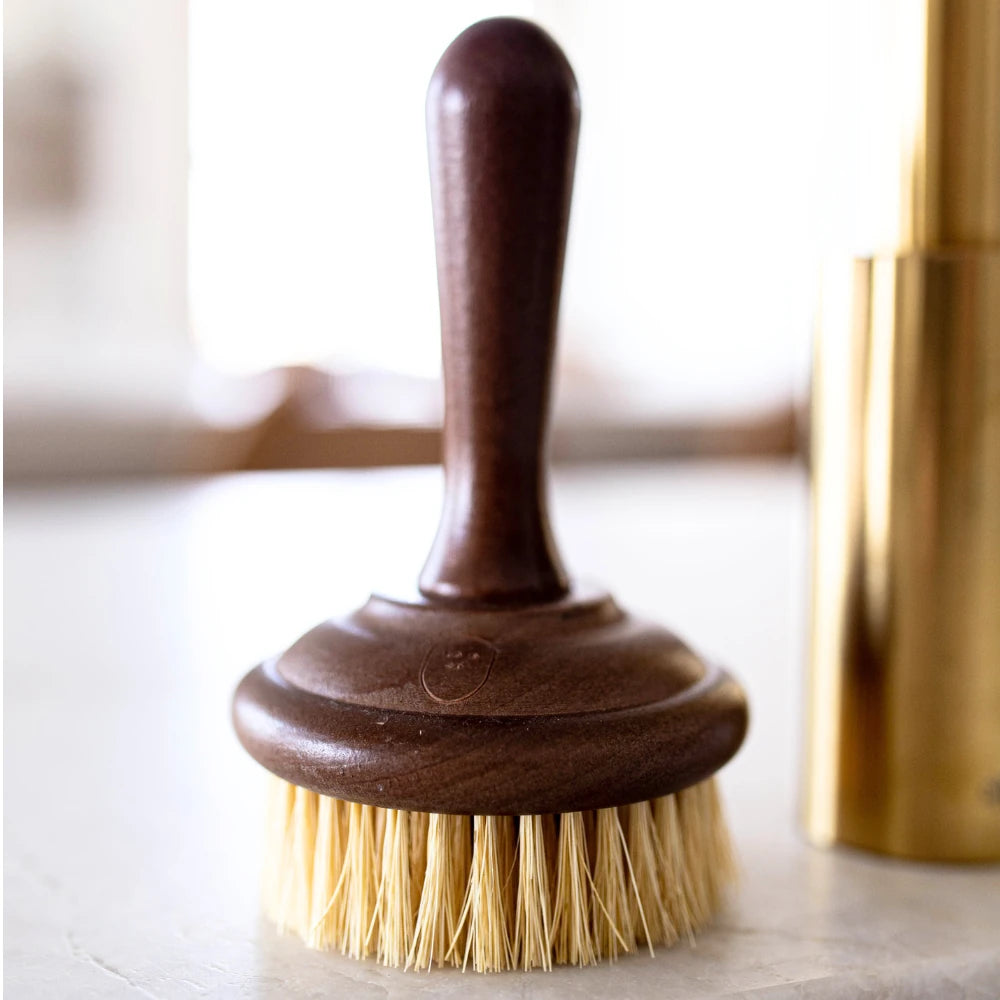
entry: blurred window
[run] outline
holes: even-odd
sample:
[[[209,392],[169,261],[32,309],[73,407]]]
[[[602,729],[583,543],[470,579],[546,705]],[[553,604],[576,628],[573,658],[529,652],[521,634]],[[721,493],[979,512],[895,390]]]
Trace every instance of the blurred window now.
[[[819,229],[816,181],[820,135],[828,4],[780,0],[712,4],[538,0],[505,5],[504,11],[537,19],[562,43],[578,75],[582,98],[582,126],[561,319],[565,366],[583,377],[623,379],[653,408],[686,413],[739,412],[789,398],[800,378],[814,298]],[[439,53],[465,24],[496,12],[495,3],[467,2],[338,4],[212,0],[191,8],[191,294],[194,337],[207,358],[225,370],[246,371],[283,363],[316,363],[339,370],[374,368],[429,376],[438,371],[437,308],[423,118],[425,87]]]
[[[705,450],[701,425],[787,413],[803,394],[821,254],[831,246],[870,249],[857,224],[886,212],[899,164],[873,161],[866,137],[906,123],[898,108],[907,77],[884,47],[892,22],[920,5],[903,0],[756,0],[700,4],[635,0],[513,0],[501,8],[481,0],[349,3],[314,0],[9,0],[5,5],[5,397],[7,472],[238,467],[263,440],[255,461],[264,465],[290,453],[287,441],[337,426],[433,427],[440,417],[437,305],[423,115],[426,82],[441,51],[469,22],[502,12],[539,20],[564,47],[579,77],[583,114],[561,316],[557,432],[584,428],[562,453],[621,455],[622,434],[681,424],[691,431],[680,450]],[[435,455],[431,439],[399,438],[392,461]],[[301,461],[339,461],[339,451],[307,451]],[[367,438],[351,453],[379,454]],[[786,437],[750,438],[749,449]]]

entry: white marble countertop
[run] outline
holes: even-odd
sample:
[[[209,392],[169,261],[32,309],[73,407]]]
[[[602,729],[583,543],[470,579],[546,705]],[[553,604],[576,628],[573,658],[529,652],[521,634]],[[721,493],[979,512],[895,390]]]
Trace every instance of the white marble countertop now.
[[[1000,869],[920,865],[806,846],[796,829],[804,644],[806,486],[797,467],[759,464],[572,469],[557,475],[554,492],[556,529],[571,569],[606,583],[626,606],[659,618],[740,674],[749,689],[753,716],[747,746],[721,776],[745,877],[739,894],[695,947],[629,957],[612,966],[484,977],[462,972],[404,973],[304,949],[296,940],[278,937],[257,914],[261,776],[230,732],[228,698],[242,672],[325,616],[358,605],[370,588],[412,583],[434,530],[440,480],[436,470],[248,475],[201,481],[8,490],[6,510],[5,763],[5,993],[12,998],[380,997],[732,997],[999,997],[1000,993]]]

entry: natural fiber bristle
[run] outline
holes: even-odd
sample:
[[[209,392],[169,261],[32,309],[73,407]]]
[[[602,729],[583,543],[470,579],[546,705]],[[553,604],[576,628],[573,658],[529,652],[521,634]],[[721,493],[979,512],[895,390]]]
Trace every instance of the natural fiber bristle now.
[[[464,817],[384,809],[328,798],[272,777],[269,801],[267,859],[264,883],[265,909],[278,928],[299,934],[312,948],[337,950],[356,958],[374,957],[386,965],[425,969],[442,964],[488,972],[516,968],[551,968],[553,964],[587,965],[634,951],[640,946],[671,945],[706,925],[720,905],[736,870],[715,781],[710,779],[669,797],[622,807],[556,815]]]
[[[591,927],[591,876],[583,814],[579,812],[562,814],[559,833],[556,888],[554,897],[553,956],[555,963],[586,965],[597,963],[597,953]]]
[[[551,934],[550,901],[546,839],[542,815],[520,816],[518,867],[518,887],[516,907],[515,950],[519,965],[526,970],[538,967],[551,968]]]
[[[592,914],[598,953],[613,960],[622,952],[636,951],[636,941],[631,914],[628,875],[629,863],[617,808],[599,809],[596,814],[596,858],[594,876],[594,905]]]
[[[509,907],[513,897],[505,884],[513,870],[513,823],[511,817],[475,816],[473,822],[473,850],[470,876],[460,923],[467,928],[462,964],[464,969],[471,956],[474,968],[486,971],[496,971],[509,968],[512,960],[511,913]]]

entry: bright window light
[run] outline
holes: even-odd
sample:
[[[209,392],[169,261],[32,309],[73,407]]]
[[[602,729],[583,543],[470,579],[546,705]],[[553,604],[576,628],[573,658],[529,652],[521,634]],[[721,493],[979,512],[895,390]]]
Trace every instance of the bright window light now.
[[[860,0],[844,6],[829,0],[733,0],[708,4],[539,0],[503,5],[454,0],[419,3],[323,3],[304,0],[201,0],[190,7],[190,259],[193,332],[203,357],[224,371],[247,372],[283,364],[312,363],[340,371],[379,369],[430,377],[439,371],[438,320],[423,111],[426,85],[439,53],[466,24],[500,12],[530,17],[544,25],[566,50],[580,81],[583,115],[561,320],[561,358],[566,367],[628,382],[663,407],[692,411],[736,411],[790,400],[804,380],[822,253],[846,213],[850,167],[832,151],[845,147],[855,92],[834,82],[847,79]]]

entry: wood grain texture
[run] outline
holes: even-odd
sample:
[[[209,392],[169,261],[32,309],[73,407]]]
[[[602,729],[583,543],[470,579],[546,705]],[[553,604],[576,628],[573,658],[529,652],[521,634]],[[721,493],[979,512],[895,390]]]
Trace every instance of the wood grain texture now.
[[[233,718],[242,744],[261,764],[289,782],[342,799],[414,811],[484,815],[559,812],[605,807],[664,796],[708,777],[737,752],[748,718],[743,691],[726,671],[706,663],[669,630],[631,617],[607,595],[570,586],[552,539],[545,506],[545,445],[557,311],[579,110],[575,81],[563,54],[545,33],[527,22],[501,18],[471,27],[448,48],[430,83],[428,117],[446,384],[445,468],[446,492],[441,524],[414,598],[402,601],[376,596],[351,615],[321,623],[280,656],[249,673],[236,692]]]
[[[544,450],[557,316],[579,120],[579,102],[575,78],[562,52],[543,31],[520,20],[502,18],[473,25],[447,49],[434,72],[427,96],[427,125],[437,258],[445,384],[444,454],[446,495],[439,533],[420,579],[420,591],[429,598],[456,603],[529,603],[555,598],[566,592],[566,578],[551,537],[544,497]]]

